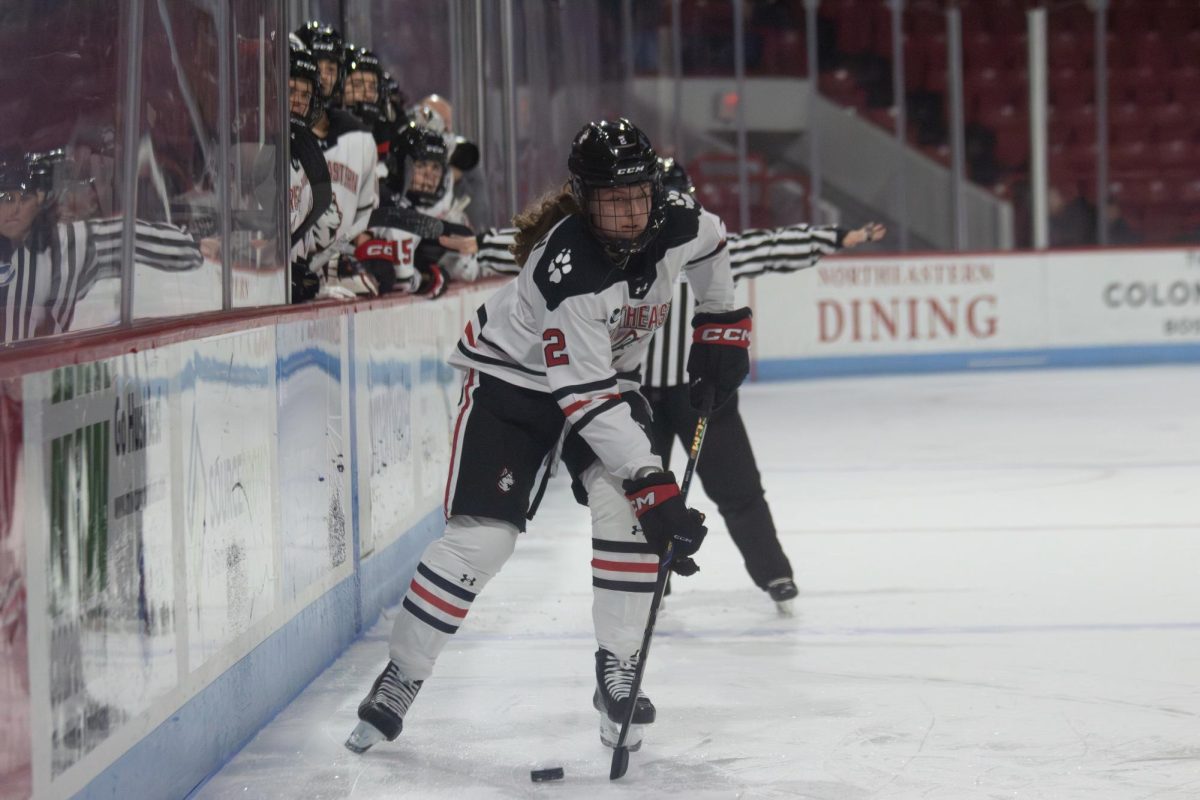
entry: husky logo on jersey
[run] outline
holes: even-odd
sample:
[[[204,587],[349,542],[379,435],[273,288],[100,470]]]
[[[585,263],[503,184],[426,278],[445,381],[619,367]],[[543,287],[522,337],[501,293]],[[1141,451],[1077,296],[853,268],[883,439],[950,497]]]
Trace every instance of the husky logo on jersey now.
[[[6,260],[0,263],[0,285],[8,283],[15,273],[11,260]]]
[[[572,268],[571,261],[571,251],[568,249],[559,253],[553,260],[550,267],[549,278],[551,283],[560,283],[564,275],[570,273]]]
[[[501,492],[506,493],[510,492],[515,484],[515,476],[508,467],[502,469],[497,485]]]
[[[622,316],[622,308],[618,307],[612,311],[607,320],[607,326],[610,331],[617,327]]]

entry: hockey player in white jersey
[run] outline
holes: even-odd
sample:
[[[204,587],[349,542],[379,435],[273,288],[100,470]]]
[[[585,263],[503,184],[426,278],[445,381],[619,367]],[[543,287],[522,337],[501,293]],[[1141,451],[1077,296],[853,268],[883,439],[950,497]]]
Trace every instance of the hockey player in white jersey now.
[[[466,373],[454,435],[445,501],[446,531],[425,550],[392,631],[387,665],[358,708],[359,724],[345,744],[356,753],[400,733],[405,715],[444,646],[461,625],[478,594],[505,563],[534,511],[559,440],[579,498],[589,503],[592,519],[596,689],[592,703],[600,713],[602,742],[614,746],[624,712],[634,709],[629,749],[638,749],[642,726],[654,722],[656,710],[647,696],[630,694],[661,555],[673,544],[672,570],[687,575],[699,569],[692,558],[706,533],[702,515],[685,507],[673,474],[664,471],[647,432],[648,408],[636,389],[648,339],[666,317],[676,275],[686,269],[700,299],[692,362],[694,381],[714,389],[718,399],[736,389],[748,371],[749,309],[733,309],[733,287],[722,223],[689,199],[663,189],[653,149],[643,133],[626,120],[589,123],[575,138],[568,163],[571,184],[518,217],[517,258],[526,267],[474,313],[449,362]]]
[[[357,248],[356,258],[370,265],[374,275],[378,269],[377,264],[390,261],[396,275],[395,290],[438,297],[451,281],[471,281],[494,274],[478,260],[477,255],[483,247],[490,252],[497,247],[507,248],[512,242],[512,234],[488,230],[477,235],[465,224],[465,219],[452,208],[441,207],[447,191],[446,177],[448,149],[441,134],[412,123],[396,137],[395,170],[385,180],[385,202],[370,216],[369,231],[372,238]]]
[[[312,127],[327,161],[335,199],[342,216],[336,236],[336,244],[355,246],[368,238],[365,233],[371,213],[378,204],[377,154],[374,137],[355,116],[335,105],[341,96],[341,84],[344,77],[345,44],[335,29],[315,23],[309,23],[296,32],[317,60],[320,74],[322,101],[321,113]],[[322,267],[340,248],[336,246],[317,255],[313,260],[314,267]]]
[[[296,35],[292,33],[289,44],[290,50],[289,96],[291,153],[289,187],[289,228],[291,235],[292,302],[302,302],[316,297],[320,289],[320,274],[312,266],[313,259],[318,253],[333,247],[341,221],[341,214],[332,194],[328,165],[310,128],[321,114],[319,72],[312,54]]]

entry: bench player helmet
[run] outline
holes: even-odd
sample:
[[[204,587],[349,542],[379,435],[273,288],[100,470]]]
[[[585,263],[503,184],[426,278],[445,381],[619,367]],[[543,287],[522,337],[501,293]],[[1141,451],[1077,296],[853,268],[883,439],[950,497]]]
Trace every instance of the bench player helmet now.
[[[444,136],[437,131],[411,124],[402,131],[402,145],[404,152],[404,180],[408,200],[418,207],[429,207],[441,200],[447,189],[448,147]],[[421,190],[414,188],[412,182],[417,162],[433,162],[441,167],[441,178],[435,190]]]
[[[373,98],[356,97],[352,102],[347,98],[346,108],[368,124],[373,124],[384,115],[383,94],[385,87],[385,75],[379,59],[372,51],[366,48],[358,48],[353,45],[347,45],[345,56],[345,79],[343,89],[344,96],[348,95],[352,76],[359,72],[371,74],[375,76],[375,89]]]
[[[616,261],[623,262],[631,255],[645,249],[657,234],[665,219],[666,196],[656,154],[647,136],[626,118],[592,122],[584,126],[574,139],[568,162],[572,190],[581,208],[590,233],[599,241]],[[596,226],[591,209],[596,190],[626,186],[644,186],[649,198],[649,216],[645,228],[633,238],[616,237],[604,232]]]
[[[303,44],[308,48],[317,64],[319,73],[321,61],[330,61],[336,65],[337,75],[331,88],[327,92],[319,80],[318,85],[322,101],[328,108],[339,104],[344,74],[344,52],[345,46],[343,38],[337,30],[331,26],[313,19],[304,25],[295,32]]]
[[[682,194],[696,195],[696,187],[682,164],[672,157],[660,157],[658,161],[663,183],[666,189],[676,191]]]
[[[290,34],[289,39],[289,78],[297,80],[304,80],[310,83],[312,94],[308,108],[305,113],[298,115],[293,112],[292,117],[305,126],[310,128],[319,120],[322,108],[319,71],[315,60],[309,50],[296,34]]]

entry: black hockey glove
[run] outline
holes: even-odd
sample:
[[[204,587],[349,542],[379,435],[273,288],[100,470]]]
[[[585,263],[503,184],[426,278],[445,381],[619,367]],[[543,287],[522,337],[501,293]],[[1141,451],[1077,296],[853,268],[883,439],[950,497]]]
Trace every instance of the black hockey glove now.
[[[656,472],[638,479],[624,481],[623,487],[648,542],[660,555],[666,552],[668,545],[673,545],[672,570],[685,577],[693,574],[700,569],[690,557],[698,550],[707,532],[704,522],[704,515],[693,509],[686,508],[673,474],[669,472]]]
[[[690,383],[690,400],[693,408],[701,408],[706,389],[711,386],[714,391],[714,409],[720,407],[738,388],[749,372],[749,349],[752,324],[750,308],[745,307],[728,312],[708,313],[695,313],[692,322],[694,333],[687,366]]]

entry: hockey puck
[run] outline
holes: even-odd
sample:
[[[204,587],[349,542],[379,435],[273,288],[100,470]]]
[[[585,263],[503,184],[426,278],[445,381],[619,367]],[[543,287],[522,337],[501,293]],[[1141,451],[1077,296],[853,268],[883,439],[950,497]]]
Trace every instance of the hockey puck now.
[[[564,771],[562,767],[552,767],[550,768],[531,770],[531,782],[545,782],[549,781],[560,780],[564,778]]]

